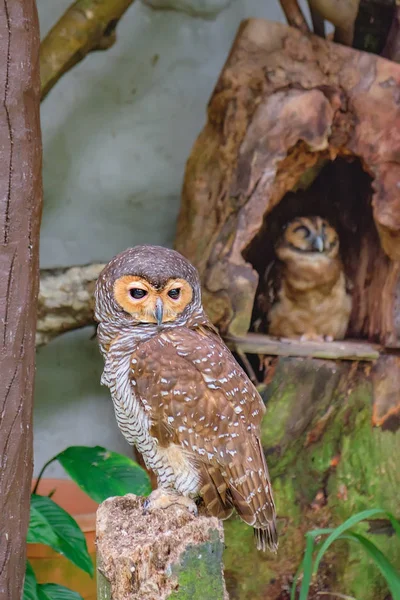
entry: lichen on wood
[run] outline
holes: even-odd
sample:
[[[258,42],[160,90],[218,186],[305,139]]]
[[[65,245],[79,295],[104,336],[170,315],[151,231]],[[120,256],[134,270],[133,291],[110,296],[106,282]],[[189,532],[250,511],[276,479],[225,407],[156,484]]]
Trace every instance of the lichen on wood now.
[[[55,337],[68,331],[89,325],[94,323],[94,299],[93,295],[96,281],[105,264],[93,264],[53,269],[42,269],[40,275],[40,288],[38,300],[38,316],[36,336],[36,345],[40,346],[45,344]]]
[[[184,508],[177,505],[155,511],[150,515],[143,513],[143,500],[131,494],[121,497],[110,498],[99,507],[97,515],[97,545],[98,567],[100,573],[98,594],[101,600],[227,600],[223,573],[222,556],[224,541],[222,524],[215,518],[201,515],[193,516]]]
[[[225,522],[225,536],[226,550],[224,556],[226,585],[230,596],[242,600],[265,598],[269,600],[288,600],[292,579],[302,559],[305,545],[304,534],[311,529],[336,526],[357,512],[369,508],[383,508],[398,516],[398,492],[400,480],[397,458],[400,454],[400,405],[397,385],[400,377],[400,362],[398,357],[381,357],[375,364],[328,361],[308,358],[277,358],[269,363],[264,398],[267,408],[263,423],[262,442],[268,461],[277,507],[280,546],[277,556],[261,555],[254,550],[252,536],[237,520]],[[387,591],[384,580],[358,546],[344,542],[336,542],[320,568],[310,600],[320,599],[319,591],[333,591],[364,600],[376,600],[386,597]],[[400,549],[397,538],[389,533],[372,535],[371,539],[390,559],[395,568],[400,569]]]

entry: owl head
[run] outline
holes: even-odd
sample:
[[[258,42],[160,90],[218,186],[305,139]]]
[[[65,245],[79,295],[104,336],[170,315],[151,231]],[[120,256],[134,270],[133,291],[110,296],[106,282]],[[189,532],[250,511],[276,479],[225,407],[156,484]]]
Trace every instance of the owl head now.
[[[95,317],[100,322],[126,323],[146,325],[152,324],[158,326],[176,321],[182,323],[197,310],[201,309],[201,291],[199,277],[196,269],[180,254],[173,250],[157,246],[143,245],[127,249],[113,258],[102,271],[97,281],[95,293]]]
[[[338,256],[339,248],[339,240],[338,235],[333,227],[323,218],[316,216],[310,217],[298,217],[288,223],[276,247],[277,256],[284,262],[294,257],[297,261],[301,257],[306,260],[334,259]]]

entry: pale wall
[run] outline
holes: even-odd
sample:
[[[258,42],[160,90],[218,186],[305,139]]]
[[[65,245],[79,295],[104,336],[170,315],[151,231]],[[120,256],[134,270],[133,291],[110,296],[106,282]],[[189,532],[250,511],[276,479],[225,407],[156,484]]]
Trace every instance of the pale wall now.
[[[49,267],[109,260],[115,253],[141,242],[172,246],[185,163],[195,139],[204,124],[207,103],[241,20],[250,16],[284,20],[277,0],[236,0],[213,21],[206,21],[169,11],[156,12],[146,7],[137,0],[123,18],[118,28],[118,41],[111,50],[91,54],[60,81],[42,104],[42,120],[44,151],[44,209],[41,242],[41,266]],[[60,338],[38,351],[34,424],[35,473],[53,455],[72,444],[99,445],[122,451],[129,450],[117,428],[108,392],[98,384],[103,364],[89,328]],[[73,0],[38,0],[42,37]],[[62,474],[61,468],[53,468],[48,474]]]

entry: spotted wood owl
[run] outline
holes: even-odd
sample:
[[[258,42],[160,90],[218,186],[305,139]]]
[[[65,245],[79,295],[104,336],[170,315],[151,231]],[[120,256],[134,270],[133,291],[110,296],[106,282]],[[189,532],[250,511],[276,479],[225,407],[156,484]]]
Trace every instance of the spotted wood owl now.
[[[147,466],[157,474],[158,489],[153,491],[146,503],[147,510],[179,503],[196,512],[195,500],[202,499],[209,514],[225,520],[235,508],[243,520],[254,528],[257,547],[261,550],[277,548],[277,538],[275,508],[268,471],[260,440],[260,425],[265,409],[261,398],[253,385],[225,345],[203,310],[199,278],[196,269],[176,251],[154,246],[136,246],[114,257],[100,274],[95,291],[95,315],[98,322],[98,341],[106,363],[101,382],[110,388],[118,424],[126,439],[140,451]]]
[[[268,274],[267,289],[263,296],[262,307],[268,311],[269,334],[280,337],[325,340],[343,339],[347,330],[351,309],[351,297],[347,291],[345,277],[339,253],[339,239],[336,232],[325,219],[318,217],[298,217],[288,224],[276,246],[278,262],[273,270]]]

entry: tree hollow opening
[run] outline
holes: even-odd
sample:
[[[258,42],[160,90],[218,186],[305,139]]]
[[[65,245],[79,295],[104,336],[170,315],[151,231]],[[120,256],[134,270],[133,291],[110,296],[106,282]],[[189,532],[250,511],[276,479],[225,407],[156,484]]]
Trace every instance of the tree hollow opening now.
[[[257,299],[265,288],[266,280],[265,274],[271,271],[270,267],[276,259],[275,246],[287,223],[296,217],[307,216],[319,216],[325,218],[337,231],[340,243],[340,254],[352,299],[352,309],[346,338],[380,342],[387,332],[385,328],[393,306],[392,298],[393,290],[387,283],[391,262],[382,249],[378,232],[374,221],[371,201],[372,197],[372,178],[363,168],[360,160],[355,157],[338,157],[334,161],[324,160],[319,166],[319,171],[313,182],[306,188],[299,186],[296,190],[288,192],[276,206],[266,215],[261,229],[243,253],[243,258],[252,265],[259,275],[259,284],[254,305],[250,331],[255,331],[257,322],[259,331],[260,318],[264,322],[266,329],[260,333],[268,333],[267,319],[261,312]]]

